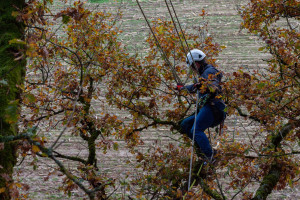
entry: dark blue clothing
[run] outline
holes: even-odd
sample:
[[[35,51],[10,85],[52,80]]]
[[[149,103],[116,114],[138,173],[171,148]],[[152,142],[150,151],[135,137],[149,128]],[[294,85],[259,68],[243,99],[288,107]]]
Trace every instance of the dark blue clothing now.
[[[214,120],[213,114],[210,106],[206,104],[202,108],[197,115],[196,119],[195,140],[196,144],[200,147],[201,151],[205,154],[208,159],[212,156],[212,149],[208,139],[204,131],[212,125]],[[193,136],[195,115],[194,114],[189,117],[183,120],[181,124],[181,129],[182,127],[183,132],[187,134],[189,138],[193,139]]]
[[[183,120],[181,124],[181,127],[184,133],[186,133],[192,140],[193,136],[194,127],[195,125],[195,141],[207,158],[211,158],[212,154],[212,149],[208,139],[204,132],[207,128],[215,126],[219,124],[224,120],[225,116],[225,111],[224,113],[225,105],[222,99],[213,98],[208,100],[205,104],[199,111],[196,117],[196,122],[194,125],[195,115],[193,115]],[[206,65],[202,71],[200,78],[208,79],[210,74],[215,76],[211,83],[212,86],[215,87],[217,94],[221,93],[221,89],[220,82],[221,84],[222,75],[216,68],[211,65]],[[194,85],[189,85],[184,87],[191,92],[195,92],[197,89]],[[203,98],[206,93],[200,94],[199,93],[199,98]]]
[[[215,92],[220,93],[222,89],[220,85],[222,77],[222,73],[218,73],[220,72],[213,66],[209,64],[207,65],[206,65],[202,71],[199,71],[199,74],[202,74],[198,77],[200,78],[209,79],[209,75],[215,75],[214,79],[213,79],[211,84],[215,87],[217,91]],[[212,103],[217,103],[220,110],[224,110],[225,106],[223,100],[214,98],[214,99],[211,100]],[[190,85],[184,87],[192,93],[196,91],[196,87],[195,89],[194,84]],[[205,93],[203,94],[199,93],[199,98],[203,97],[205,94]]]

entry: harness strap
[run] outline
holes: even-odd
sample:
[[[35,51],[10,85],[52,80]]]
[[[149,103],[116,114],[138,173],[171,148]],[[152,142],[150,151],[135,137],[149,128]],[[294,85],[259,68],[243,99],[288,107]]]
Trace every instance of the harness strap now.
[[[223,133],[224,123],[224,119],[220,124],[219,132],[219,136],[221,136]]]

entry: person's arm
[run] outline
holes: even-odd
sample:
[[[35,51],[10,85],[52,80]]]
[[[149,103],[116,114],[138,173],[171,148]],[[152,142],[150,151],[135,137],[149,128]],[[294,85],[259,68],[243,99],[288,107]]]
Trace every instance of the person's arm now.
[[[191,93],[195,93],[197,89],[195,86],[195,84],[187,85],[186,86],[179,84],[178,83],[176,89],[180,91],[183,90],[187,90]]]

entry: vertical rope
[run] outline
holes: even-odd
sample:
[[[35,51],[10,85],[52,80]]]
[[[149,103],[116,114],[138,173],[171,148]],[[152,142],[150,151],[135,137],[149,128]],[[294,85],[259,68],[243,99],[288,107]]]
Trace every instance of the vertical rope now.
[[[185,35],[181,26],[181,24],[179,20],[173,4],[172,1],[173,0],[169,0],[173,11],[179,27],[182,34],[183,40],[184,40],[187,47],[189,53],[191,53],[191,51],[187,41]],[[192,62],[195,63],[195,62],[192,55],[191,54],[192,60]],[[188,80],[188,76],[187,78],[184,82],[185,85]],[[190,65],[193,63],[189,63]],[[180,36],[179,37],[180,39]]]
[[[194,143],[195,138],[196,122],[197,116],[198,104],[198,100],[199,92],[197,89],[196,105],[195,117],[194,122],[193,136],[192,141],[192,148],[190,162],[189,176],[188,185],[188,192],[190,189],[191,180],[192,172],[192,167],[193,159]]]
[[[173,24],[176,32],[179,38],[180,42],[185,54],[187,53],[185,52],[187,52],[181,39],[181,37],[179,33],[175,22],[172,14],[168,4],[167,1],[168,0],[165,0],[165,3],[167,7],[169,13]]]
[[[136,1],[138,5],[149,28],[150,29],[153,36],[155,40],[157,46],[161,52],[162,55],[165,60],[169,66],[173,74],[174,78],[176,82],[176,83],[181,84],[182,84],[181,80],[180,79],[176,73],[175,69],[172,65],[167,56],[163,50],[156,36],[155,35],[154,31],[153,31],[151,26],[141,6],[138,0],[136,0]]]

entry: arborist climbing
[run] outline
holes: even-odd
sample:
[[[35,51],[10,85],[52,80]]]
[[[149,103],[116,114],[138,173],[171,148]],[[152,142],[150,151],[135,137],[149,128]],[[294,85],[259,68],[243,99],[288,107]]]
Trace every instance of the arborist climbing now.
[[[193,84],[185,86],[178,84],[177,87],[178,90],[186,89],[190,92],[193,93],[197,92],[201,103],[202,103],[201,107],[199,106],[197,114],[189,116],[182,121],[180,125],[184,133],[194,140],[200,149],[207,161],[212,162],[215,160],[216,151],[213,150],[207,137],[204,131],[210,127],[214,127],[222,123],[226,116],[224,109],[225,109],[225,105],[222,99],[221,100],[218,96],[222,91],[220,84],[221,83],[222,75],[215,67],[210,64],[207,64],[205,59],[206,55],[202,51],[197,49],[193,49],[187,54],[186,59],[187,66],[193,70],[197,74],[199,78],[197,82]]]
[[[189,46],[185,37],[171,0],[170,3],[182,35],[180,36],[178,29],[168,4],[166,0],[165,1],[167,7],[176,31],[180,40],[181,45],[185,52],[189,52],[186,57],[186,61],[188,68],[190,68],[198,75],[199,79],[194,84],[185,86],[177,74],[175,69],[172,65],[160,44],[138,0],[136,1],[152,34],[156,44],[161,53],[162,56],[169,67],[177,84],[176,89],[181,90],[185,89],[189,91],[189,94],[197,92],[197,97],[196,110],[195,114],[183,120],[180,125],[181,126],[181,130],[191,138],[194,145],[195,140],[196,144],[200,149],[206,162],[214,163],[215,159],[216,151],[213,150],[207,137],[204,132],[206,129],[222,124],[226,116],[225,111],[225,104],[219,97],[222,91],[221,84],[222,74],[213,66],[207,63],[205,59],[206,55],[199,49],[190,50]],[[190,167],[188,185],[188,190],[190,189],[191,185],[193,153],[193,147],[192,149],[190,163]],[[200,100],[200,104],[198,107],[198,96]],[[182,39],[185,42],[186,46],[185,48]]]

